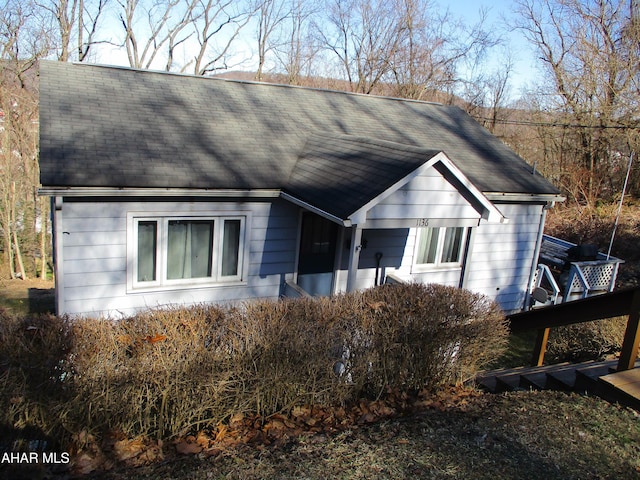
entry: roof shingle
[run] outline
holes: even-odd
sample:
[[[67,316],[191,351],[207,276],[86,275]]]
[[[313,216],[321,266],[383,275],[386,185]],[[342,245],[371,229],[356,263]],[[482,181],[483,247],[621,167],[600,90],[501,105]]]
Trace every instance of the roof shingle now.
[[[427,153],[443,151],[482,192],[558,194],[558,190],[528,166],[526,162],[459,108],[423,102],[269,84],[252,83],[103,66],[44,61],[40,66],[40,155],[41,183],[46,187],[193,188],[220,189],[282,189],[309,199],[315,195],[339,194],[349,198],[345,203],[356,204],[372,192],[373,185],[394,184],[404,172],[427,160]]]

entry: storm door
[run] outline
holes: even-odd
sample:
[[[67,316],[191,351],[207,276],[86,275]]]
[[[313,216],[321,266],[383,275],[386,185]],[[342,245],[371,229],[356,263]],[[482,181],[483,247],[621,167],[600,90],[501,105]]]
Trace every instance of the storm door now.
[[[338,228],[337,224],[310,212],[304,212],[302,219],[298,266],[298,285],[311,295],[329,296],[332,292],[334,277],[334,268]]]

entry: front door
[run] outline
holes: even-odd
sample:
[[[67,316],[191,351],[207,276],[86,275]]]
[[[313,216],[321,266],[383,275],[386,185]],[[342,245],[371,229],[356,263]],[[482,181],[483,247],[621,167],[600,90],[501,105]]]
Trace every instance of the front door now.
[[[338,228],[337,224],[311,212],[304,212],[302,217],[301,236],[298,264],[298,285],[311,295],[328,296],[332,293],[334,277],[334,268]]]

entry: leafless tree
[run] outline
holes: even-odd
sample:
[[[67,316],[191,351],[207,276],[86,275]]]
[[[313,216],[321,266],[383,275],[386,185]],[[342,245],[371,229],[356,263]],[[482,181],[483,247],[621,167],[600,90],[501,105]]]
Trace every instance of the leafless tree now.
[[[25,87],[25,73],[32,69],[39,59],[48,55],[51,48],[51,33],[41,15],[36,4],[30,1],[14,0],[8,0],[0,11],[0,58],[3,62],[2,68],[5,72],[10,71],[20,82],[21,86]]]
[[[314,18],[319,12],[321,8],[317,2],[306,0],[290,0],[288,9],[289,14],[285,22],[280,24],[281,28],[274,49],[274,53],[277,61],[286,74],[288,83],[294,85],[300,85],[302,77],[310,74],[314,60],[319,50],[318,42],[312,33],[312,25],[314,25]]]
[[[519,27],[537,51],[546,75],[546,81],[540,90],[548,100],[544,108],[554,111],[558,122],[571,126],[562,148],[564,152],[572,152],[577,160],[566,173],[564,183],[566,188],[576,193],[575,200],[592,204],[603,193],[606,182],[601,181],[617,169],[616,162],[626,142],[624,132],[630,128],[638,128],[637,120],[640,116],[638,82],[640,75],[639,45],[638,39],[640,13],[637,0],[518,0]],[[568,185],[577,182],[581,185]]]
[[[191,14],[195,2],[191,0],[117,0],[119,7],[118,15],[124,34],[122,43],[126,48],[127,56],[130,67],[147,69],[152,67],[155,61],[162,62],[159,58],[166,53],[167,57],[167,69],[173,68],[174,52],[176,47],[188,38],[191,33],[183,33],[193,20]]]
[[[47,12],[56,28],[55,38],[51,39],[57,51],[57,57],[59,61],[68,61],[73,58],[81,62],[85,60],[89,54],[92,46],[99,42],[96,38],[99,25],[103,18],[108,4],[108,0],[39,0],[37,4],[43,11]],[[75,47],[76,58],[72,53]]]
[[[40,214],[40,235],[46,235],[46,212],[38,209],[37,193],[38,179],[37,152],[37,94],[35,88],[35,66],[38,60],[49,53],[49,37],[35,4],[27,2],[6,3],[6,7],[0,14],[0,229],[2,233],[2,245],[11,277],[27,278],[28,270],[23,257],[25,244],[32,254],[36,248],[37,219]],[[46,259],[46,254],[41,253],[41,258]]]
[[[510,100],[510,81],[513,74],[514,64],[510,52],[506,51],[501,57],[503,61],[500,66],[486,73],[480,72],[473,82],[464,82],[467,87],[463,96],[469,106],[466,110],[471,114],[491,132],[501,137],[498,131],[501,124],[507,121],[509,111],[508,104]]]
[[[281,0],[258,0],[259,3],[256,9],[258,25],[257,32],[258,58],[258,66],[256,74],[256,80],[261,81],[263,76],[263,72],[268,53],[275,48],[274,37],[281,24],[287,20],[291,14],[287,9],[292,6]]]
[[[327,17],[319,33],[323,47],[334,55],[338,60],[340,72],[348,82],[352,91],[363,93],[371,93],[389,72],[391,67],[391,61],[400,45],[404,27],[395,4],[386,0],[331,0],[327,8]]]
[[[254,13],[253,6],[231,0],[207,0],[199,2],[196,15],[195,29],[197,42],[196,54],[193,59],[195,75],[203,75],[218,70],[228,69],[233,45],[241,32],[251,19]]]
[[[440,11],[432,0],[404,0],[399,4],[403,33],[400,45],[395,50],[392,60],[393,81],[395,85],[395,94],[404,98],[420,99],[444,92],[455,94],[465,87],[465,83],[475,84],[477,79],[464,77],[460,72],[463,65],[466,71],[473,71],[488,49],[498,44],[498,38],[490,33],[485,26],[486,12],[480,11],[480,19],[476,24],[469,26],[455,19],[448,10]]]

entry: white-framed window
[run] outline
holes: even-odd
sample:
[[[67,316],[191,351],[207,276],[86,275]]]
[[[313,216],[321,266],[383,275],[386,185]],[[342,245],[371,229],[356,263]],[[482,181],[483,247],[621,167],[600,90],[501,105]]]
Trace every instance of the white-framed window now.
[[[418,228],[416,246],[414,257],[414,264],[419,267],[431,268],[434,267],[457,267],[461,265],[462,261],[462,256],[465,245],[466,237],[466,227],[426,227],[424,228]]]
[[[135,216],[131,217],[132,225],[132,240],[129,244],[132,269],[132,283],[132,288],[173,287],[184,285],[239,282],[243,280],[245,240],[246,216],[240,215],[206,216]]]

